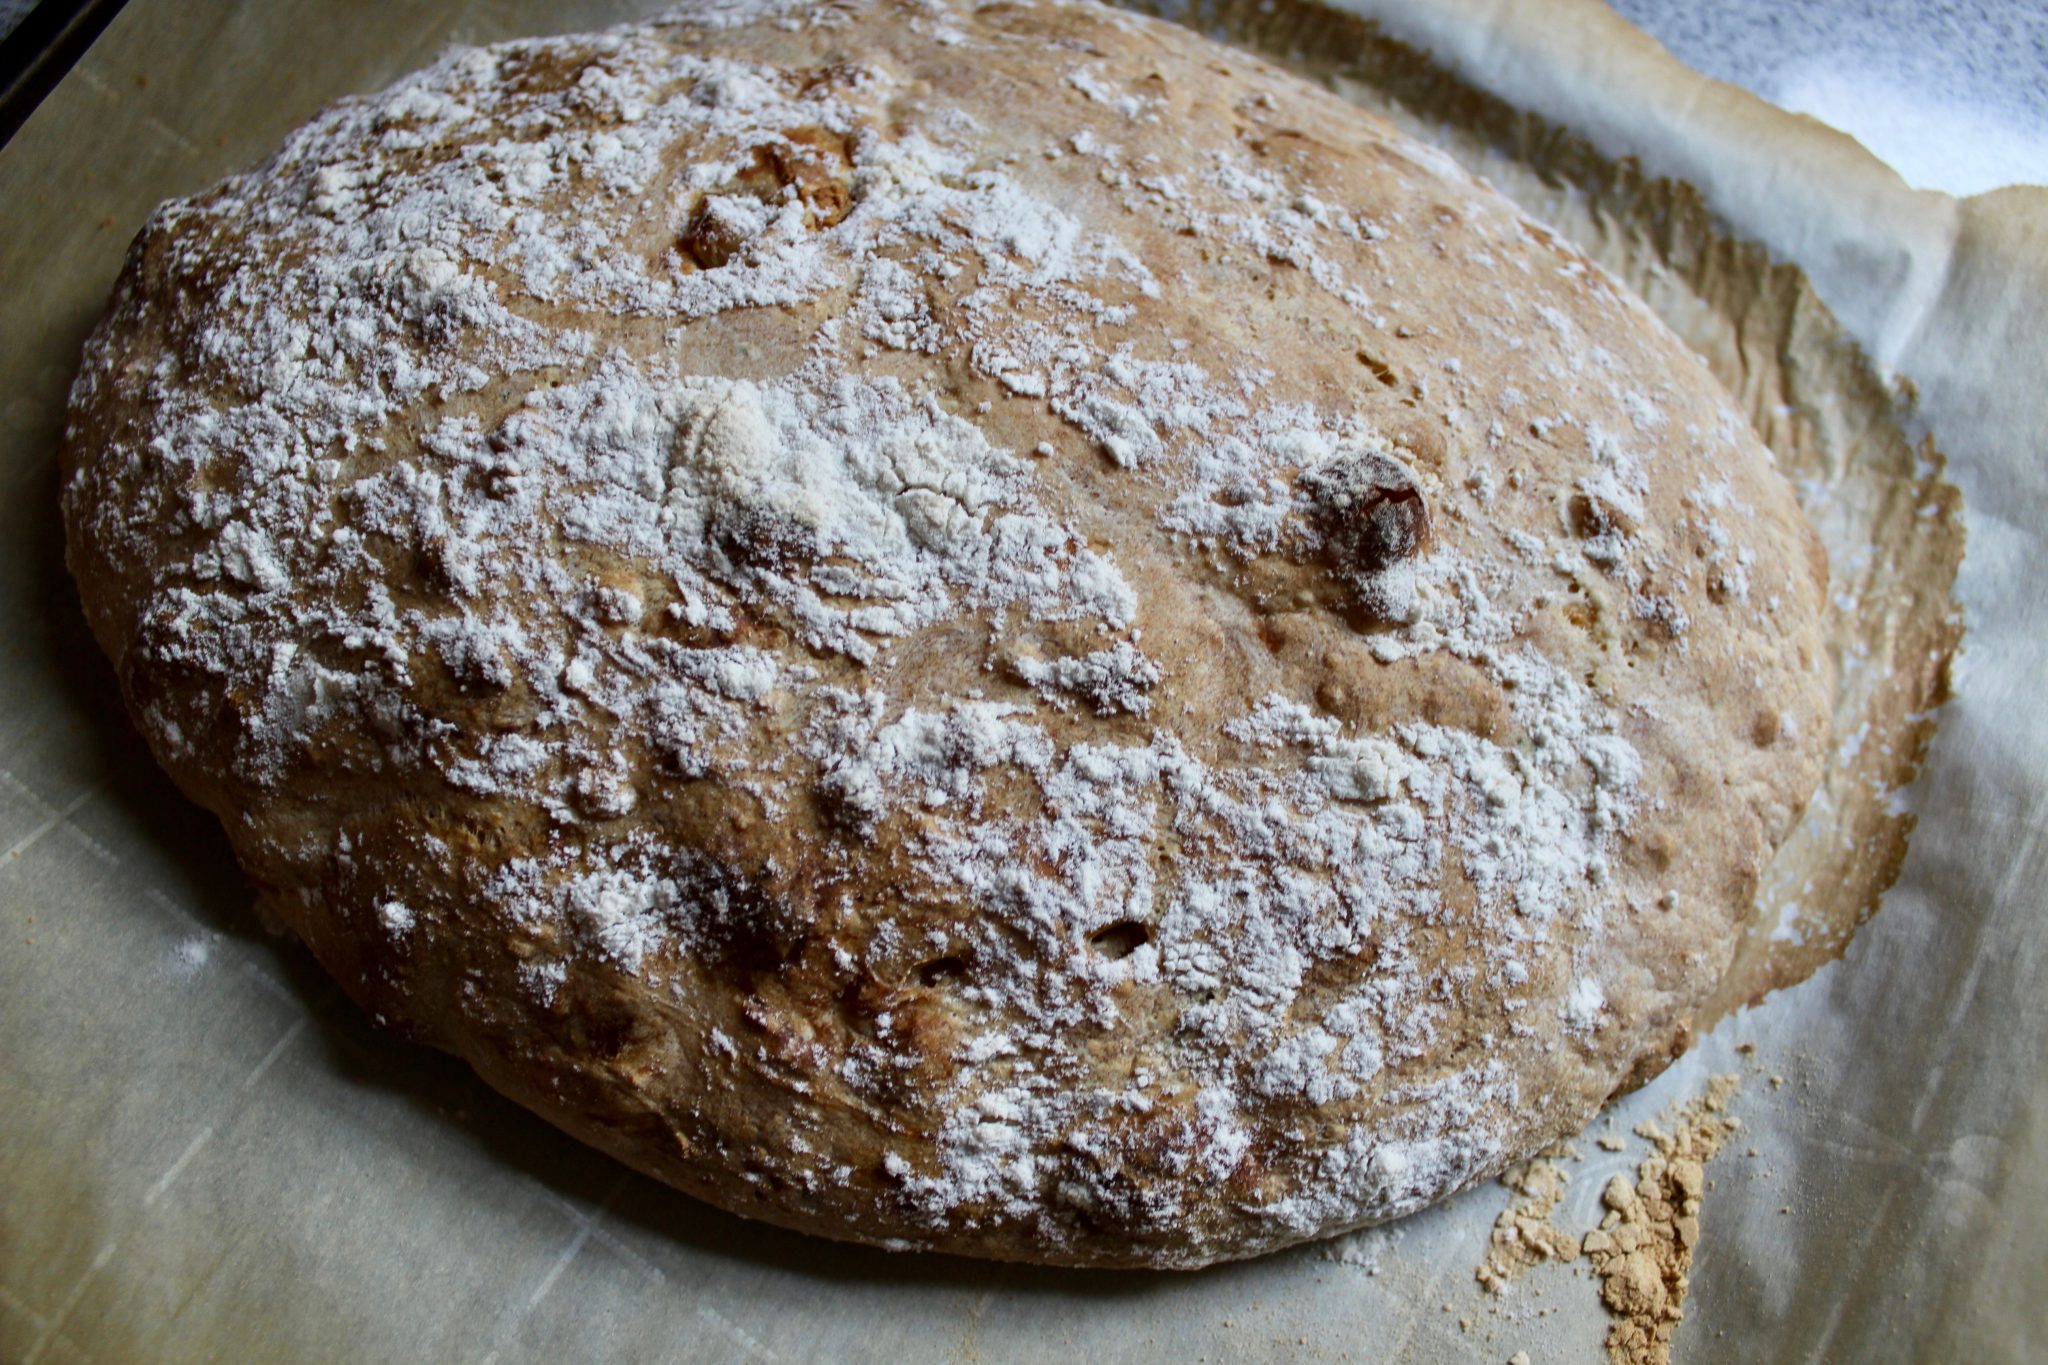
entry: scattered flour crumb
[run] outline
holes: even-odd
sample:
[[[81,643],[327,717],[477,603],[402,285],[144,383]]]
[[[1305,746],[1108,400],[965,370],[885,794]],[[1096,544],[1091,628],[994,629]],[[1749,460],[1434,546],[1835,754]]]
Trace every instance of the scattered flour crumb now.
[[[1579,1240],[1550,1221],[1569,1183],[1569,1175],[1557,1162],[1568,1154],[1562,1147],[1554,1147],[1539,1156],[1510,1168],[1499,1179],[1514,1193],[1508,1207],[1497,1217],[1491,1234],[1489,1255],[1474,1272],[1479,1283],[1496,1296],[1507,1294],[1509,1282],[1524,1268],[1546,1260],[1574,1261],[1580,1253]]]
[[[189,936],[179,941],[171,950],[168,972],[181,979],[191,979],[209,963],[218,935],[202,932]]]
[[[1702,1094],[1634,1130],[1652,1146],[1638,1165],[1635,1180],[1617,1173],[1602,1191],[1603,1216],[1598,1227],[1577,1238],[1551,1221],[1570,1179],[1558,1162],[1571,1154],[1559,1146],[1508,1170],[1500,1179],[1514,1194],[1492,1229],[1487,1256],[1475,1270],[1475,1280],[1494,1295],[1503,1297],[1515,1275],[1543,1261],[1572,1262],[1584,1255],[1599,1283],[1602,1302],[1614,1317],[1606,1340],[1611,1365],[1670,1365],[1672,1332],[1681,1318],[1693,1251],[1697,1243],[1705,1166],[1743,1126],[1727,1109],[1740,1083],[1737,1076],[1713,1077]],[[1596,1141],[1603,1151],[1621,1151],[1621,1139],[1604,1135]]]

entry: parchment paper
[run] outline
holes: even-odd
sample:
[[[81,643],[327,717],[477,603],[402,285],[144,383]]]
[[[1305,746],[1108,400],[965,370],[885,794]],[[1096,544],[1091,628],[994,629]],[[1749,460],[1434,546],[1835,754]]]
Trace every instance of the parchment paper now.
[[[0,159],[0,1357],[11,1359],[1160,1359],[1597,1360],[1607,1322],[1589,1280],[1540,1266],[1494,1302],[1471,1279],[1505,1192],[1486,1187],[1392,1228],[1194,1276],[1063,1273],[872,1253],[781,1234],[708,1210],[593,1155],[496,1097],[453,1061],[379,1037],[292,946],[262,935],[219,833],[179,799],[128,730],[62,570],[53,456],[64,385],[129,236],[152,204],[257,159],[326,98],[383,84],[447,44],[614,22],[632,5],[498,0],[226,5],[197,16],[161,0],[135,0]],[[1902,874],[1839,963],[1731,1018],[1597,1131],[1620,1133],[1726,1070],[1744,1073],[1745,1140],[1714,1165],[1680,1360],[2033,1359],[2048,1347],[2048,1007],[2043,1006],[2048,637],[2039,555],[2048,518],[2048,330],[2036,317],[2048,273],[2048,193],[2010,190],[1963,201],[1910,191],[1847,140],[1690,74],[1592,0],[1355,2],[1378,30],[1274,8],[1186,15],[1299,64],[1433,136],[1631,278],[1732,383],[1811,495],[1845,588],[1837,635],[1854,661],[1843,714],[1877,719],[1801,848],[1787,850],[1737,996],[1817,967],[1889,877],[1902,830],[1917,817]],[[1560,1223],[1592,1227],[1600,1186],[1640,1151],[1584,1144]],[[1969,544],[1954,586],[1969,627],[1953,699],[1928,716],[1946,681],[1956,497]],[[1933,729],[1919,782],[1891,794]]]

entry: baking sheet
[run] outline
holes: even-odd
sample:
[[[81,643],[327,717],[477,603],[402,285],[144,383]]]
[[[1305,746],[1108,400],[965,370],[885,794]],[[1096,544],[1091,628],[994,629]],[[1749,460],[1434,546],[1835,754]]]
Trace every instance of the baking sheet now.
[[[261,933],[219,833],[181,801],[128,730],[62,570],[53,455],[64,384],[130,234],[152,204],[256,159],[328,97],[381,84],[459,42],[596,25],[631,12],[622,4],[456,3],[225,5],[196,16],[160,0],[135,0],[0,158],[0,947],[0,1352],[9,1359],[974,1359],[1131,1358],[1598,1359],[1607,1321],[1589,1280],[1541,1266],[1493,1301],[1471,1279],[1506,1192],[1489,1186],[1392,1228],[1193,1276],[1058,1272],[872,1253],[763,1229],[691,1203],[582,1149],[493,1095],[454,1061],[376,1036],[295,948]],[[1967,502],[1966,654],[1920,779],[1896,803],[1918,823],[1901,877],[1839,963],[1729,1020],[1664,1078],[1618,1106],[1613,1133],[1690,1095],[1715,1071],[1744,1074],[1745,1146],[1716,1162],[1679,1359],[2027,1359],[2048,1342],[2048,1243],[2032,1232],[2048,1203],[2048,1010],[2040,1001],[2047,738],[2039,703],[2048,660],[2039,558],[2048,517],[2048,330],[2033,317],[2048,268],[2048,194],[2013,190],[1962,201],[1911,192],[1843,138],[1691,75],[1592,0],[1442,0],[1374,13],[1380,33],[1433,55],[1423,64],[1357,30],[1271,27],[1217,8],[1188,17],[1305,54],[1361,103],[1405,105],[1406,116],[1627,270],[1709,347],[1718,327],[1735,363],[1796,355],[1828,318],[1795,299],[1737,318],[1710,261],[1678,248],[1730,235],[1802,266],[1814,292],[1877,362],[1868,382],[1911,376],[1918,408],[1866,396],[1916,443],[1931,432]],[[1784,366],[1782,448],[1866,454],[1825,398],[1838,379]],[[1581,1145],[1561,1223],[1592,1227],[1601,1185],[1640,1153]],[[1640,168],[1643,219],[1613,210],[1612,158]],[[1833,949],[1819,934],[1811,961],[1764,963],[1759,979],[1808,969]],[[1931,453],[1918,445],[1904,480],[1939,483]],[[1699,187],[1703,200],[1655,186],[1666,175]]]

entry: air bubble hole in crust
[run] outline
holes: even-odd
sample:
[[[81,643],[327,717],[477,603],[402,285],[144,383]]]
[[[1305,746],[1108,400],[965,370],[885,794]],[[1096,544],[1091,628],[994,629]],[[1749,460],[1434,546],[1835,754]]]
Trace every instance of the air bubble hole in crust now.
[[[1149,928],[1136,920],[1120,920],[1096,931],[1089,936],[1089,946],[1096,954],[1111,960],[1120,960],[1126,958],[1150,941]]]

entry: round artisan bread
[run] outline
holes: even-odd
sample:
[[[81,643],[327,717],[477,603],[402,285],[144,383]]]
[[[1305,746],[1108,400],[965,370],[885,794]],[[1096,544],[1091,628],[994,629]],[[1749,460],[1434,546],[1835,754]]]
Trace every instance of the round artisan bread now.
[[[472,50],[318,117],[263,166],[158,211],[137,241],[73,392],[63,493],[72,568],[140,728],[182,788],[219,815],[262,898],[370,1012],[469,1059],[494,1086],[639,1168],[730,1210],[834,1237],[1050,1263],[1197,1266],[1411,1212],[1559,1138],[1682,1050],[1750,915],[1759,873],[1815,786],[1830,704],[1821,548],[1765,449],[1695,358],[1609,277],[1439,154],[1323,92],[1177,27],[1086,3],[859,0],[701,7],[636,27]]]

